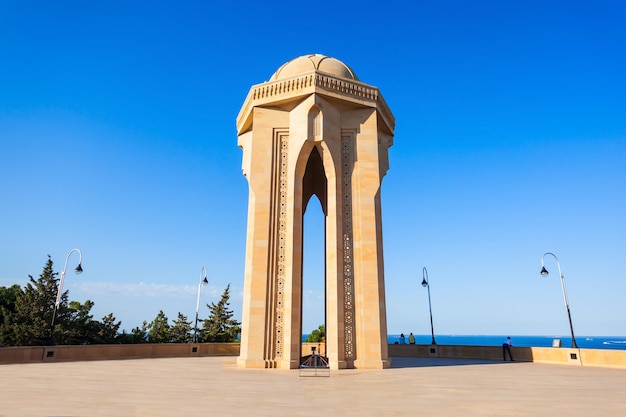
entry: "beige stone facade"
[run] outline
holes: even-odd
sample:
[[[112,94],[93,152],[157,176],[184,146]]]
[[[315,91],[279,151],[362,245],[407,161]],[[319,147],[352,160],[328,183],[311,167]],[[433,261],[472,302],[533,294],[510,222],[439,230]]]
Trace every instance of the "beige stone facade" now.
[[[321,55],[307,55],[292,60],[280,67],[269,81],[252,87],[237,118],[238,142],[243,151],[243,173],[249,184],[249,200],[241,348],[238,364],[243,367],[262,368],[298,368],[302,354],[302,268],[303,216],[310,198],[316,194],[324,211],[325,231],[326,351],[332,369],[354,368],[377,369],[389,367],[386,318],[380,193],[382,180],[388,168],[388,148],[392,145],[395,120],[377,88],[360,82],[352,70],[339,60]]]

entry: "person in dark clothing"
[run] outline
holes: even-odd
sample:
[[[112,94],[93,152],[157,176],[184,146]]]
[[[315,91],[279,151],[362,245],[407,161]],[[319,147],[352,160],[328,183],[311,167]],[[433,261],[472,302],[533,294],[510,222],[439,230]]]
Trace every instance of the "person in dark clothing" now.
[[[508,352],[509,357],[510,361],[514,361],[511,351],[512,342],[510,337],[508,337],[502,345],[503,355],[503,361],[506,361],[506,353]]]

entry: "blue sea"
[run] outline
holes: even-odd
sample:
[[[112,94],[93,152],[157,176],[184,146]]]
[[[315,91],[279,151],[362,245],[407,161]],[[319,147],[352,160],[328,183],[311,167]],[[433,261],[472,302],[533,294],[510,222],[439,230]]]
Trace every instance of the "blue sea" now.
[[[507,336],[510,336],[514,346],[523,347],[552,347],[554,339],[560,339],[562,347],[567,348],[571,347],[571,336],[527,336],[505,335],[435,335],[436,344],[447,345],[495,346],[501,346]],[[626,336],[576,336],[576,341],[579,348],[590,349],[603,349],[626,350]],[[432,339],[432,335],[415,335],[417,344],[430,344]],[[400,334],[387,335],[389,343],[392,344],[399,341]],[[408,334],[405,334],[406,343],[408,343]]]
[[[501,346],[507,336],[510,336],[514,346],[523,347],[553,347],[553,339],[560,339],[562,348],[567,348],[571,347],[571,337],[567,336],[527,336],[505,335],[435,335],[436,344],[445,345],[493,346]],[[626,350],[626,336],[576,336],[576,340],[579,348],[590,349],[603,349]],[[417,344],[431,344],[432,335],[415,335]],[[389,344],[393,344],[399,341],[400,334],[391,334],[387,336]],[[408,332],[405,336],[406,343],[408,343]],[[308,335],[304,334],[302,340],[304,341]]]

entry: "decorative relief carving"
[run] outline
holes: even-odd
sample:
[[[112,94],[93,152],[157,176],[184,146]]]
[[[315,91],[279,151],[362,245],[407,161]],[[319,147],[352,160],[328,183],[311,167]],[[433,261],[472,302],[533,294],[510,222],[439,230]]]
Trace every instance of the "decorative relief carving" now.
[[[351,181],[353,161],[353,134],[345,134],[345,131],[342,135],[342,193],[343,241],[343,272],[344,306],[344,355],[346,360],[353,360],[355,348],[354,343],[354,317],[355,313],[354,298],[353,251],[352,199],[352,186]]]
[[[286,264],[286,237],[288,176],[288,140],[289,136],[284,132],[278,132],[279,146],[280,151],[279,158],[279,189],[278,236],[278,246],[276,263],[277,269],[276,280],[275,333],[274,337],[275,345],[274,349],[276,358],[281,358],[283,355],[284,318],[285,314],[284,301],[285,296]]]
[[[264,357],[266,363],[266,367],[273,368],[277,366],[276,360],[282,357],[284,350],[284,319],[285,315],[284,300],[286,273],[286,248],[287,178],[288,129],[274,129],[272,149],[273,157],[272,157],[270,203],[270,233],[268,242],[269,248],[268,258],[269,263],[267,274],[267,292],[266,303],[268,307],[266,319],[266,341]]]

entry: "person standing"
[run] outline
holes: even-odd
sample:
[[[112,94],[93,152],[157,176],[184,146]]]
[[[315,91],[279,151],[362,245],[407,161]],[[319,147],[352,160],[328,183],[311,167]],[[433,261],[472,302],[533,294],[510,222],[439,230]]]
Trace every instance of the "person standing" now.
[[[399,344],[405,344],[405,337],[403,333],[401,333],[399,339]]]
[[[412,332],[411,332],[408,338],[409,344],[415,344],[415,338]]]
[[[503,361],[506,361],[506,353],[508,352],[509,357],[510,361],[514,361],[511,351],[512,342],[510,337],[508,337],[502,345],[503,355]]]

